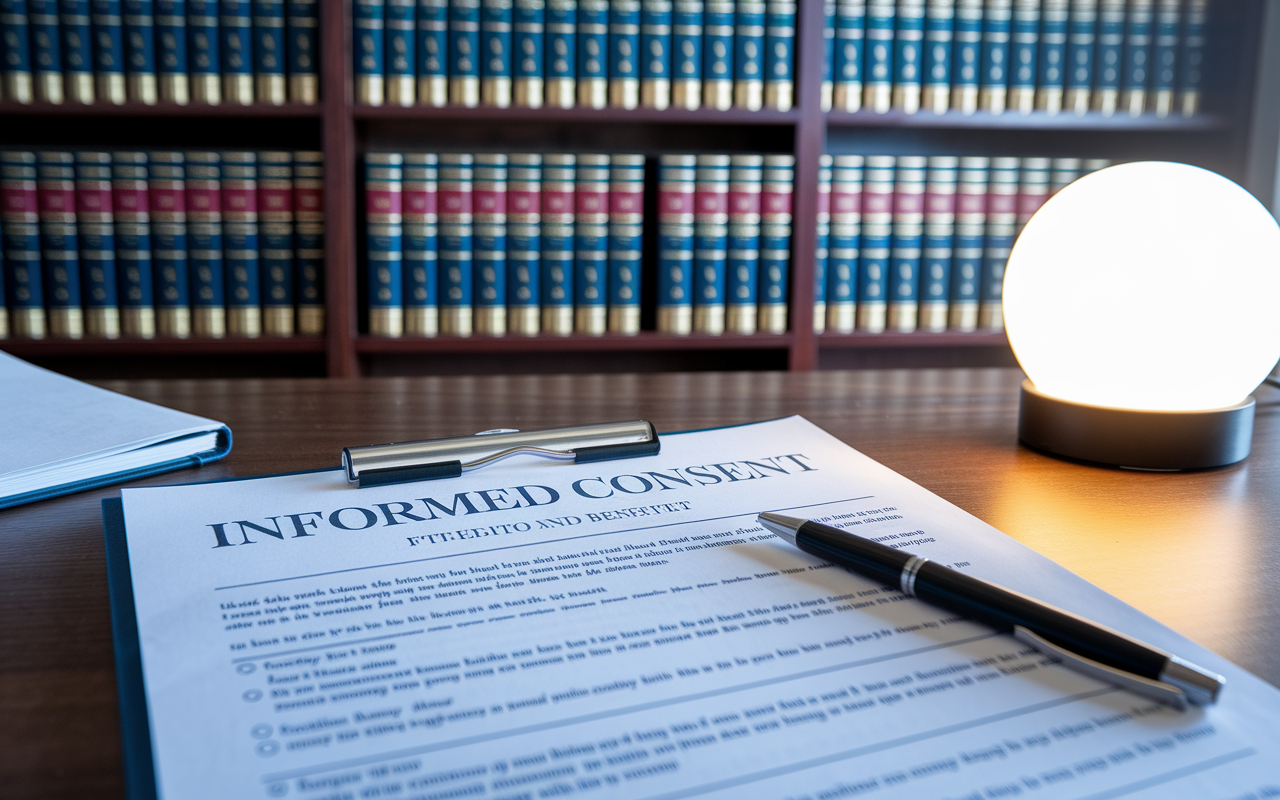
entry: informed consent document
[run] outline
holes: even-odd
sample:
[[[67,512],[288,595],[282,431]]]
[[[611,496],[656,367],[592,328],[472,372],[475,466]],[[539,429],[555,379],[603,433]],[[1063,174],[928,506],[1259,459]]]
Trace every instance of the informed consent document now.
[[[835,799],[840,798],[1185,798],[1233,800],[1280,796],[1280,693],[798,417],[725,429],[663,436],[660,456],[578,466],[513,460],[456,479],[356,489],[339,470],[189,486],[124,489],[122,499],[157,791],[162,798],[701,798]],[[917,553],[1087,616],[1224,674],[1228,682],[1218,705],[1180,712],[1072,672],[1005,635],[826,564],[767,534],[754,520],[765,509],[811,518]]]

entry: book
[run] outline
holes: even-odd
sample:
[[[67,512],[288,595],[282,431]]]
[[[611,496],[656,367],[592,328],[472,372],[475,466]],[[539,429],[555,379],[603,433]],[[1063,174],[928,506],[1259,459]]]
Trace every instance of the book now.
[[[473,241],[472,263],[473,269],[473,331],[485,335],[502,335],[506,333],[507,266],[506,259],[507,244],[506,205],[507,159],[505,154],[475,154],[472,185]]]
[[[673,4],[670,0],[641,0],[641,11],[639,48],[636,55],[640,65],[640,105],[646,108],[667,109],[671,104]]]
[[[861,109],[863,93],[863,50],[865,46],[866,0],[838,0],[835,11],[834,26],[833,94],[832,109],[840,111],[855,112]]]
[[[416,53],[417,38],[416,23],[416,0],[385,0],[385,20],[384,57],[385,63],[384,96],[386,104],[408,107],[416,103],[417,78],[416,69],[418,63]]]
[[[984,249],[979,291],[979,310],[978,327],[985,330],[1003,330],[1002,295],[1004,272],[1017,230],[1017,208],[1020,162],[1018,158],[1000,157],[991,159],[988,179]]]
[[[1017,204],[1017,219],[1015,233],[1015,240],[1031,218],[1048,199],[1052,191],[1053,163],[1051,159],[1040,157],[1030,157],[1021,159]]]
[[[573,331],[575,216],[574,190],[576,175],[576,156],[569,154],[548,154],[543,156],[542,178],[540,194],[541,281],[541,332],[554,335],[570,335]]]
[[[505,109],[511,105],[512,71],[512,0],[481,0],[480,17],[480,49],[477,55],[481,77],[481,105]]]
[[[95,98],[99,103],[124,104],[127,98],[121,0],[90,0],[89,4],[92,33],[93,68],[95,84]]]
[[[726,310],[725,304],[728,236],[728,200],[731,160],[729,155],[697,155],[694,215],[694,231],[693,330],[697,333],[718,335],[724,333]]]
[[[285,0],[287,43],[287,72],[288,98],[291,102],[314,106],[319,100],[318,55],[318,37],[319,17],[317,0]]]
[[[1153,0],[1129,0],[1125,29],[1125,42],[1121,83],[1120,107],[1126,109],[1131,116],[1138,117],[1145,111],[1147,103],[1147,88],[1150,82],[1152,47],[1155,22]]]
[[[293,154],[288,151],[265,151],[258,153],[257,199],[260,231],[259,237],[262,313],[262,330],[266,336],[292,336],[295,331],[295,311],[293,169]]]
[[[759,155],[732,155],[730,161],[727,207],[727,227],[725,273],[725,330],[730,333],[751,334],[757,331],[759,297],[761,236],[761,199],[763,172],[763,157]]]
[[[819,156],[819,165],[814,274],[813,331],[820,334],[826,330],[827,303],[827,271],[829,260],[829,249],[831,210],[832,155],[823,154]]]
[[[979,107],[994,114],[1001,114],[1006,109],[1009,80],[1009,64],[1012,21],[1012,0],[986,0],[983,10],[982,43],[982,62],[980,80]]]
[[[674,0],[672,17],[671,68],[671,104],[677,108],[692,110],[700,109],[702,98],[703,31],[704,6],[702,0]]]
[[[573,108],[576,101],[577,42],[576,37],[577,0],[547,0],[546,19],[545,79],[545,103],[549,108]]]
[[[894,65],[893,69],[894,81],[892,106],[911,115],[920,110],[924,61],[924,33],[926,10],[925,0],[898,0],[895,13]]]
[[[121,0],[126,77],[126,92],[129,100],[153,106],[158,100],[158,89],[155,32],[154,0]]]
[[[186,106],[191,100],[186,21],[186,0],[155,0],[156,47],[158,94],[159,102]]]
[[[950,107],[966,115],[974,113],[978,109],[980,92],[980,71],[982,63],[983,21],[983,0],[955,0],[952,66],[952,83]]]
[[[353,0],[353,33],[355,101],[359,105],[381,106],[385,98],[384,74],[385,70],[385,0]]]
[[[788,323],[787,314],[790,278],[790,249],[792,229],[792,201],[795,157],[791,155],[766,155],[764,159],[764,166],[761,199],[761,227],[759,309],[757,317],[757,327],[760,332],[774,334],[786,332]]]
[[[861,230],[859,251],[857,293],[857,329],[871,333],[881,333],[886,329],[891,258],[894,186],[896,161],[895,156],[866,156],[863,172]]]
[[[470,336],[473,329],[472,300],[473,296],[472,287],[473,199],[472,194],[473,158],[470,154],[446,153],[438,156],[438,266],[440,275],[439,304],[439,330],[444,335]]]
[[[3,56],[3,62],[0,66],[0,81],[5,99],[25,104],[33,102],[34,88],[30,41],[30,29],[27,5],[27,0],[0,0],[0,52]]]
[[[222,101],[233,104],[250,105],[254,102],[252,0],[219,0],[219,33],[222,76]]]
[[[323,197],[323,153],[316,151],[294,151],[294,192],[295,224],[296,330],[302,335],[318,335],[325,331],[324,229],[325,225]]]
[[[373,336],[399,337],[403,334],[403,299],[402,260],[403,256],[402,227],[402,173],[403,155],[396,153],[365,153],[365,203],[368,312],[368,331]]]
[[[658,188],[658,285],[656,327],[659,332],[680,335],[691,334],[693,326],[693,300],[695,195],[697,174],[697,157],[693,155],[665,154],[659,157]]]
[[[515,107],[538,108],[542,107],[545,89],[544,78],[546,0],[515,0],[513,15],[513,72],[512,101]]]
[[[191,99],[195,103],[217,105],[221,103],[221,61],[219,39],[219,0],[186,0],[187,10],[188,55]],[[76,0],[61,0],[64,4]]]
[[[1040,44],[1040,32],[1041,0],[1015,0],[1013,10],[1010,51],[1008,107],[1021,114],[1029,114],[1035,109],[1038,69],[1038,52]]]
[[[0,248],[4,256],[0,277],[6,302],[0,306],[6,307],[6,335],[22,338],[45,338],[46,322],[43,299],[39,202],[37,187],[37,159],[34,153],[22,151],[6,151],[0,154]]]
[[[734,14],[734,96],[733,107],[742,110],[756,111],[762,109],[764,76],[763,68],[766,4],[763,0],[736,0]]]
[[[1124,43],[1126,1],[1122,0],[1098,0],[1097,31],[1094,57],[1095,67],[1093,92],[1091,96],[1091,108],[1107,116],[1113,114],[1118,106]]]
[[[435,154],[407,153],[403,157],[402,190],[401,194],[402,216],[403,332],[411,336],[435,336],[439,330],[438,292],[439,288],[438,255],[438,159]]]
[[[928,169],[924,202],[924,223],[921,259],[918,330],[941,333],[947,329],[951,279],[959,158],[954,156],[930,156],[928,160]]]
[[[1167,117],[1173,110],[1177,73],[1177,58],[1180,40],[1181,0],[1159,0],[1156,12],[1151,64],[1152,64],[1151,106],[1159,118]]]
[[[1051,165],[1049,195],[1051,196],[1077,179],[1080,174],[1081,158],[1060,157],[1052,160]]]
[[[1184,16],[1181,52],[1178,59],[1177,105],[1183,117],[1190,117],[1198,113],[1200,105],[1200,88],[1202,80],[1203,52],[1206,41],[1205,30],[1206,29],[1208,0],[1187,0]]]
[[[0,352],[0,405],[8,419],[5,437],[0,438],[0,461],[6,470],[0,477],[0,509],[216,461],[226,455],[231,446],[231,431],[221,423],[155,405],[70,379]]]
[[[112,155],[112,193],[117,271],[119,283],[121,334],[128,337],[154,338],[156,331],[148,189],[148,160],[146,152],[114,151]]]
[[[86,335],[95,338],[118,338],[120,334],[120,321],[115,251],[114,221],[111,186],[111,153],[82,151],[75,154],[77,231]]]
[[[221,183],[221,155],[213,151],[194,151],[185,153],[185,181],[188,239],[189,275],[192,299],[192,333],[199,337],[220,338],[226,335],[226,288],[224,264]]]
[[[577,66],[576,75],[577,105],[584,108],[602,109],[608,105],[608,40],[609,0],[578,0],[577,8],[576,37]]]
[[[764,107],[772,110],[787,111],[794,105],[794,95],[796,12],[796,2],[792,0],[769,0],[766,5],[764,57]],[[827,91],[827,109],[831,100]],[[826,84],[830,85],[829,75]],[[824,0],[824,10],[827,4]],[[824,47],[826,41],[824,32]]]
[[[49,336],[62,339],[78,339],[84,336],[84,322],[76,213],[74,155],[70,152],[42,151],[37,154],[37,186],[39,222],[39,240],[32,242],[30,227],[19,230],[22,236],[20,247],[11,247],[6,233],[4,249],[11,269],[26,263],[28,267],[40,266],[42,270],[45,326]],[[29,195],[23,195],[23,211],[29,215]],[[20,331],[24,320],[10,319]],[[32,331],[38,325],[33,314]],[[29,224],[30,216],[24,216],[24,222]]]
[[[1066,87],[1064,107],[1079,115],[1085,114],[1090,107],[1094,68],[1094,54],[1097,26],[1097,0],[1071,0],[1068,42],[1066,52]]]
[[[925,156],[898,156],[894,168],[891,249],[887,284],[885,296],[888,302],[886,328],[898,332],[914,332],[918,325],[921,282],[920,277],[924,227],[924,206],[928,161]]]
[[[507,332],[514,335],[535,336],[540,332],[541,256],[541,206],[542,154],[511,154],[508,159],[507,210]]]
[[[644,205],[645,157],[637,154],[615,154],[610,157],[608,267],[607,285],[608,311],[607,329],[610,333],[632,335],[640,331]]]
[[[262,316],[260,266],[260,232],[257,199],[257,156],[253,151],[224,151],[221,155],[221,183],[223,258],[226,282],[226,305],[227,331],[229,335],[250,338],[259,337],[262,332]]]
[[[448,90],[449,6],[448,0],[418,0],[416,15],[418,38],[416,46],[417,61],[417,101],[420,106],[441,107],[448,105]]]
[[[60,105],[65,99],[61,37],[59,23],[59,9],[58,0],[27,0],[34,96],[37,101]]]
[[[639,107],[641,61],[644,57],[640,50],[640,25],[641,19],[640,0],[609,0],[608,67],[608,105],[613,108],[632,109]]]
[[[1067,40],[1070,16],[1070,0],[1042,0],[1039,40],[1039,57],[1035,107],[1052,115],[1060,113],[1063,107],[1064,83],[1067,67]]]
[[[950,106],[952,67],[952,56],[955,20],[955,0],[928,0],[924,25],[921,104],[926,109],[938,114],[945,113]]]
[[[95,100],[94,63],[92,49],[91,9],[89,0],[58,0],[63,66],[63,87],[68,101],[91,105]]]
[[[833,158],[830,204],[829,254],[827,265],[826,313],[826,329],[834,333],[850,333],[855,330],[857,317],[860,256],[861,243],[862,195],[865,158],[860,155],[838,155]]]
[[[893,45],[896,8],[893,0],[867,0],[866,7],[865,38],[864,94],[863,105],[877,113],[886,113],[892,105],[892,89],[894,80]]]
[[[823,0],[823,70],[820,91],[820,109],[825,112],[832,110],[834,91],[835,32],[836,4],[835,0]]]
[[[574,188],[575,214],[574,332],[591,335],[601,335],[607,331],[607,277],[609,234],[609,156],[597,154],[581,154],[577,156]]]
[[[734,0],[703,0],[703,24],[702,106],[718,110],[727,110],[733,106],[734,24]]]
[[[191,304],[185,194],[184,153],[177,151],[151,151],[148,155],[148,196],[152,241],[152,264],[155,282],[156,328],[158,336],[184,339],[191,335]]]
[[[960,157],[956,201],[956,214],[949,309],[949,329],[970,333],[978,328],[986,217],[988,173],[991,159],[984,157]]]
[[[483,57],[480,47],[480,0],[449,0],[449,15],[448,92],[450,104],[465,107],[477,107],[480,102],[480,61]]]

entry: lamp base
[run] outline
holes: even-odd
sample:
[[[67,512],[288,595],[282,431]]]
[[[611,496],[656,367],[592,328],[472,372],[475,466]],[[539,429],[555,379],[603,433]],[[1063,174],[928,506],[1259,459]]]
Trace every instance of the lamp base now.
[[[1069,458],[1127,468],[1154,470],[1185,470],[1218,467],[1236,463],[1246,458],[1250,451],[1255,407],[1253,396],[1232,407],[1199,411],[1152,411],[1112,408],[1072,402],[1052,397],[1037,390],[1029,378],[1021,386],[1018,433],[1020,441],[1033,448]]]

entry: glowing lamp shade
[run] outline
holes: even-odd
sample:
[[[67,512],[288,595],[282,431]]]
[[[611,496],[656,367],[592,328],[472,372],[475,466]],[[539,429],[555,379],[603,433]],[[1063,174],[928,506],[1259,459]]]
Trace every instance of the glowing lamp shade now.
[[[1244,411],[1229,412],[1247,406],[1247,429],[1242,458],[1247,454],[1254,404],[1249,396],[1280,358],[1280,315],[1274,309],[1280,294],[1280,227],[1268,211],[1243,188],[1217,174],[1187,165],[1163,162],[1140,162],[1111,167],[1081,178],[1056,194],[1030,219],[1012,251],[1004,282],[1004,315],[1010,343],[1032,386],[1035,402],[1084,407],[1095,416],[1108,409],[1166,413],[1164,417],[1112,415],[1120,428],[1153,420],[1167,428],[1151,435],[1167,437],[1215,418],[1239,441]],[[1176,458],[1167,463],[1157,458],[1153,469],[1220,465]],[[1126,462],[1071,452],[1040,442],[1039,446],[1066,455],[1112,463]],[[1055,417],[1054,426],[1084,426],[1080,419]],[[1028,387],[1024,386],[1022,416],[1027,416]],[[1088,432],[1074,431],[1071,436],[1088,438]]]

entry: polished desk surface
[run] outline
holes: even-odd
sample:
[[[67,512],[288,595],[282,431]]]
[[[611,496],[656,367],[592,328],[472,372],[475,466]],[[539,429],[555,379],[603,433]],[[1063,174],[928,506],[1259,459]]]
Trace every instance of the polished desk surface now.
[[[1198,473],[1164,474],[1112,470],[1059,461],[1015,445],[1018,371],[989,369],[787,373],[729,373],[298,380],[118,381],[101,384],[130,395],[227,422],[235,433],[234,451],[223,462],[131,484],[155,485],[337,466],[342,446],[466,434],[497,427],[532,429],[610,420],[648,418],[661,431],[705,428],[801,414],[849,444],[1273,683],[1280,683],[1280,394],[1260,388],[1253,455],[1242,465]],[[118,492],[115,487],[0,512],[0,797],[119,798],[123,788],[100,501]]]

